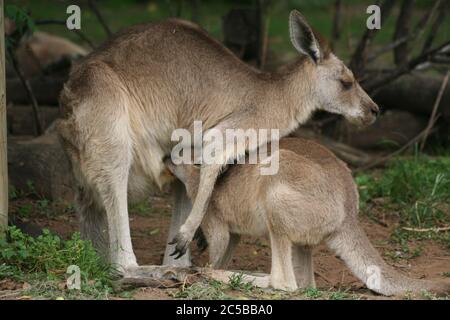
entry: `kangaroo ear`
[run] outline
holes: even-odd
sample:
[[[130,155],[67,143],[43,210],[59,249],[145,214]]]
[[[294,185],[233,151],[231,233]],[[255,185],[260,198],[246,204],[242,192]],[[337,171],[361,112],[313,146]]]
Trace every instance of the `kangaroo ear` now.
[[[293,10],[290,14],[289,20],[290,34],[291,41],[296,50],[302,54],[306,55],[312,58],[315,63],[320,62],[322,58],[322,54],[320,48],[320,46],[311,28],[302,14],[298,10]]]

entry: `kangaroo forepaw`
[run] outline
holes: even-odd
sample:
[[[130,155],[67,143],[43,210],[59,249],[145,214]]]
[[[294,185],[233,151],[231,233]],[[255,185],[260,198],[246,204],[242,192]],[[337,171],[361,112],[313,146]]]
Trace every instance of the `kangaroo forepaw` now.
[[[181,257],[186,253],[190,243],[191,243],[191,238],[182,233],[178,233],[175,237],[171,242],[168,243],[171,245],[175,245],[175,249],[174,250],[170,255],[171,256],[175,256],[175,259],[179,259]]]

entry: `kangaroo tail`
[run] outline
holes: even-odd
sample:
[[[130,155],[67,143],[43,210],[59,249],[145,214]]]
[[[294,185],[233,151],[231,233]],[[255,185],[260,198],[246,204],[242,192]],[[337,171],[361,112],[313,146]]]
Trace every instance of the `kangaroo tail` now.
[[[365,233],[356,219],[347,219],[340,230],[329,237],[327,243],[346,264],[357,277],[366,284],[368,288],[380,294],[388,296],[402,294],[408,292],[420,292],[424,290],[443,295],[450,293],[450,283],[415,279],[410,278],[398,272],[384,261],[378,251],[373,247]]]

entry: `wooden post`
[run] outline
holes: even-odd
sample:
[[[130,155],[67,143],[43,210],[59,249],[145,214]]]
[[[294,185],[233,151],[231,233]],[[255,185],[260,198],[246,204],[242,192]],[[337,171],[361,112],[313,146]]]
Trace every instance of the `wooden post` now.
[[[4,21],[4,1],[0,0],[0,238],[3,234],[8,222],[8,186],[7,163],[7,143],[6,106],[6,92],[5,69],[5,44]]]

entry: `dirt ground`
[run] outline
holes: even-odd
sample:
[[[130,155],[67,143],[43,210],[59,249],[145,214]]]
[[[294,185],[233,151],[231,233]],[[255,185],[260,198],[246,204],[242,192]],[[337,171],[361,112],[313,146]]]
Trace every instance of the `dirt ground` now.
[[[395,216],[382,215],[384,219],[375,221],[362,214],[361,221],[371,241],[388,262],[402,272],[415,278],[436,279],[444,279],[443,273],[448,273],[450,269],[450,251],[446,245],[432,240],[413,241],[406,243],[410,250],[420,247],[420,255],[416,256],[406,253],[400,245],[388,240],[395,227],[396,221]],[[171,202],[170,198],[165,196],[151,198],[149,202],[152,205],[132,208],[130,212],[133,245],[139,264],[161,265],[170,222]],[[341,261],[332,254],[323,244],[314,250],[314,259],[317,287],[323,290],[336,289],[345,290],[362,298],[375,299],[379,298],[364,287],[362,283],[353,276]],[[262,239],[247,237],[243,237],[236,251],[230,268],[234,270],[244,270],[266,272],[270,272],[270,249],[268,239]],[[78,230],[78,221],[76,216],[73,212],[50,217],[45,217],[33,215],[27,219],[41,227],[45,227],[64,238],[68,238],[72,233]],[[132,297],[136,299],[164,299],[171,298],[168,290],[149,288],[137,290]],[[194,265],[203,266],[207,264],[208,257],[207,252],[201,253],[194,247],[193,256]],[[11,203],[12,208],[19,205],[20,201]]]

